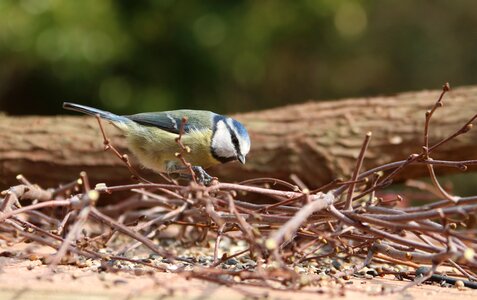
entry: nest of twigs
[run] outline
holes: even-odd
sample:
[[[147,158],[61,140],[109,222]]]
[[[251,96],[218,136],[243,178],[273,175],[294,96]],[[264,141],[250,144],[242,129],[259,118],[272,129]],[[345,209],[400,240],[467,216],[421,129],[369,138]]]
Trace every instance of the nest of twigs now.
[[[465,170],[468,165],[476,165],[477,161],[433,161],[431,156],[440,146],[469,131],[477,115],[473,117],[453,134],[434,145],[429,145],[428,136],[430,121],[435,110],[442,106],[442,98],[449,88],[446,84],[438,101],[426,114],[422,152],[409,155],[407,159],[386,164],[364,172],[360,171],[372,133],[366,135],[353,173],[348,181],[334,181],[314,191],[278,179],[260,178],[236,184],[219,182],[206,186],[193,182],[181,185],[174,181],[167,184],[144,182],[119,186],[108,186],[101,184],[91,187],[86,173],[82,173],[78,180],[56,188],[44,189],[19,176],[21,184],[4,191],[0,200],[0,238],[11,244],[29,242],[53,248],[57,252],[43,260],[53,269],[59,264],[75,264],[79,266],[90,260],[102,271],[131,270],[139,268],[152,271],[178,273],[189,278],[197,278],[233,287],[259,286],[267,289],[298,290],[308,286],[318,290],[327,282],[341,282],[353,276],[382,276],[390,274],[401,280],[410,280],[402,289],[429,280],[475,288],[477,264],[477,229],[468,227],[468,220],[477,210],[477,196],[464,198],[452,195],[441,187],[434,173],[434,166],[441,165],[455,167]],[[437,201],[418,207],[397,207],[400,197],[384,200],[376,196],[376,192],[390,185],[394,177],[408,166],[418,164],[428,169],[433,186],[431,190]],[[109,194],[130,191],[122,202],[101,207],[95,205],[103,193]],[[112,150],[132,169],[126,157],[117,152],[104,135],[106,147]],[[245,201],[250,193],[261,199],[260,203]],[[450,266],[443,275],[440,266]],[[181,150],[186,151],[187,147],[181,144]]]

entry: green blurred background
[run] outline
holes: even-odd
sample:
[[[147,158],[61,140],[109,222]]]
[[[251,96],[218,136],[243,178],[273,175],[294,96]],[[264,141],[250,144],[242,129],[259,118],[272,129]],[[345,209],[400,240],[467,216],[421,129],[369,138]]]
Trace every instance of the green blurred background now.
[[[159,0],[137,1],[79,0],[0,0],[0,110],[12,114],[62,114],[61,103],[66,100],[99,106],[119,113],[127,113],[184,108],[202,108],[224,113],[248,111],[301,102],[311,99],[325,99],[395,93],[401,91],[438,88],[447,80],[454,86],[476,84],[477,72],[477,1],[416,1],[406,0],[360,1],[313,0],[303,1],[200,1]]]

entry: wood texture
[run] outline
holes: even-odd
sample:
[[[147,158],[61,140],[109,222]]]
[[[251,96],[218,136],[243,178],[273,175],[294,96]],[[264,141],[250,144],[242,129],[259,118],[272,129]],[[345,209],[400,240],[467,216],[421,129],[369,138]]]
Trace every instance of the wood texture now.
[[[293,172],[312,188],[338,177],[349,178],[366,132],[372,131],[373,135],[364,164],[365,169],[392,161],[404,159],[411,153],[419,152],[421,146],[425,111],[435,102],[440,91],[423,91],[406,93],[385,97],[362,98],[323,102],[312,102],[239,115],[235,117],[243,122],[251,133],[252,149],[245,166],[235,163],[214,167],[209,173],[224,180],[238,180],[255,178],[260,176],[286,178]],[[119,183],[130,177],[129,173],[119,160],[110,153],[103,151],[102,139],[95,118],[82,116],[30,117],[16,117],[0,116],[0,184],[5,186],[15,182],[15,176],[21,173],[33,181],[46,185],[53,185],[75,179],[82,170],[86,170],[93,182]],[[458,128],[477,111],[477,87],[463,87],[452,90],[444,99],[444,107],[438,110],[431,123],[430,138],[431,144],[447,136]],[[468,134],[461,136],[435,153],[432,157],[451,160],[466,159],[477,159],[477,131],[471,130]],[[117,130],[105,122],[105,126],[114,145],[126,152],[125,141]],[[406,177],[415,177],[425,173],[427,169],[415,167],[402,174]],[[160,178],[142,168],[141,172],[151,179]],[[439,175],[456,169],[438,168]]]

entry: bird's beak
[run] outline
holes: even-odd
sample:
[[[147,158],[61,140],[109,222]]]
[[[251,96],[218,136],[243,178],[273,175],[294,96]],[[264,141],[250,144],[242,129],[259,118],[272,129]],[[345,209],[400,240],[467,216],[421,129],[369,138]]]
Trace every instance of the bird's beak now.
[[[237,159],[243,164],[245,164],[246,161],[245,156],[240,154],[240,155],[237,156]]]

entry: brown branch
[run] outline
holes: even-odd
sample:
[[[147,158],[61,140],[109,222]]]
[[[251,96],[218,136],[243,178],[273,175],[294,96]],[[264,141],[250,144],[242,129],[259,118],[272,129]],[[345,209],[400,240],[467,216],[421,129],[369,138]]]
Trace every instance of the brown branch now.
[[[139,175],[139,174],[134,168],[131,163],[127,154],[121,154],[118,149],[116,149],[107,136],[103,126],[102,127],[101,116],[97,115],[95,116],[103,138],[104,150],[107,151],[109,150],[125,164],[129,171],[133,176],[133,179],[136,179],[140,182],[151,183],[151,182],[145,179]],[[160,175],[164,177],[161,173]]]
[[[351,181],[354,182],[349,185],[349,187],[347,197],[345,204],[345,210],[351,210],[352,208],[352,198],[354,191],[355,187],[355,183],[358,179],[359,174],[362,166],[366,151],[368,147],[372,134],[373,133],[369,132],[366,135],[365,139],[361,148],[353,174]]]
[[[197,183],[196,175],[193,169],[191,164],[185,159],[184,154],[185,153],[190,153],[191,151],[190,147],[184,145],[182,141],[182,137],[184,133],[185,126],[188,120],[189,119],[185,116],[184,116],[181,121],[178,137],[175,140],[177,144],[178,144],[180,148],[179,152],[175,154],[186,168],[187,168],[191,176],[194,183]]]
[[[42,189],[21,175],[16,179],[22,183],[2,192],[0,219],[1,238],[20,246],[27,239],[35,245],[45,245],[57,250],[51,261],[52,267],[61,262],[67,252],[77,253],[70,258],[74,261],[82,256],[99,260],[105,273],[120,270],[115,261],[127,261],[130,271],[145,272],[140,267],[161,271],[174,272],[187,278],[195,278],[229,286],[248,294],[248,288],[263,288],[269,290],[297,291],[309,286],[305,291],[313,291],[313,285],[323,285],[322,276],[305,276],[309,272],[327,274],[331,280],[340,282],[339,277],[348,278],[369,264],[381,275],[388,274],[410,278],[414,271],[397,271],[382,264],[405,265],[416,269],[420,263],[432,263],[436,272],[439,265],[454,266],[464,276],[472,279],[477,265],[477,233],[472,226],[471,214],[477,210],[477,196],[464,197],[452,203],[444,199],[420,207],[404,208],[395,205],[401,198],[398,194],[382,201],[375,196],[411,166],[434,170],[432,166],[443,166],[462,169],[477,164],[476,159],[448,156],[434,160],[430,157],[470,129],[473,118],[457,131],[449,133],[432,147],[431,118],[443,99],[444,93],[425,117],[423,152],[410,154],[407,159],[378,165],[363,172],[361,170],[376,154],[375,146],[368,147],[370,135],[358,142],[361,146],[359,155],[353,162],[349,181],[335,180],[309,192],[307,177],[299,173],[292,179],[294,183],[268,177],[256,178],[240,183],[215,182],[211,186],[145,183],[112,185],[98,184],[94,189],[90,186],[94,173],[81,173],[80,178],[57,188]],[[311,143],[299,143],[300,160],[311,170],[316,162],[309,150]],[[123,201],[100,208],[95,207],[94,195],[112,194]],[[428,198],[434,197],[436,187],[425,186],[422,190]],[[132,259],[124,256],[133,249],[139,256],[144,255],[149,258]],[[177,141],[180,148],[180,156],[186,157],[187,145],[181,145],[180,135]],[[335,266],[341,260],[354,263],[352,268]],[[328,259],[333,259],[336,271],[330,272]],[[179,237],[174,239],[161,238],[177,232]],[[116,157],[123,157],[119,151],[112,151]],[[434,115],[432,126],[440,123]],[[341,142],[357,141],[344,137]],[[381,160],[385,158],[384,152],[378,152]],[[103,131],[106,146],[110,142]],[[350,288],[342,284],[340,292]],[[131,164],[123,160],[128,170]],[[427,176],[436,177],[431,171]],[[191,256],[200,252],[200,257]],[[414,284],[424,282],[418,279]]]

